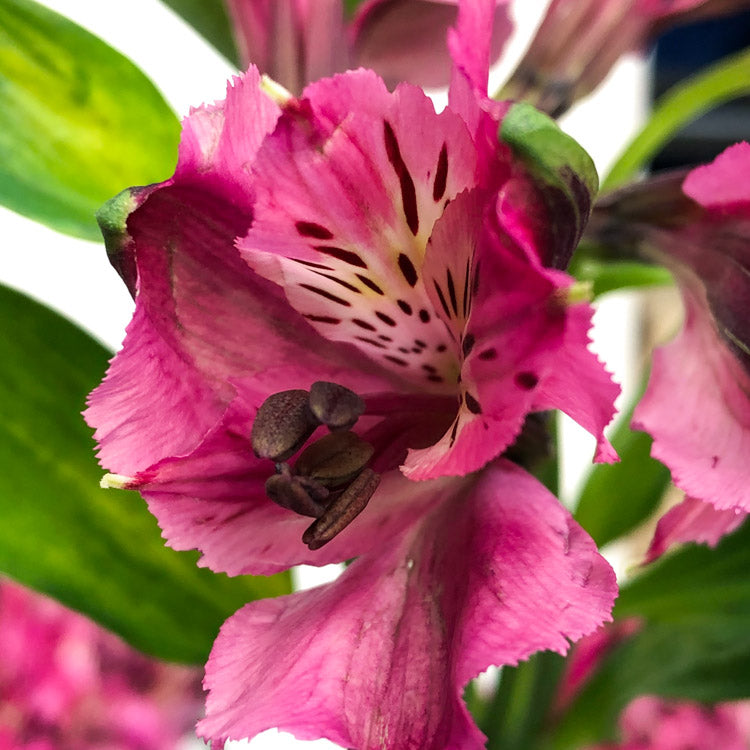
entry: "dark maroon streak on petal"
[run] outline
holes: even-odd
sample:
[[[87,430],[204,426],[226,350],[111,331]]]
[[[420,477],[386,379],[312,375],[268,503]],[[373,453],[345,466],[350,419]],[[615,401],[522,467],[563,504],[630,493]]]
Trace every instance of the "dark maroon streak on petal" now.
[[[322,240],[328,240],[333,239],[334,235],[326,228],[315,222],[297,221],[295,225],[298,232],[301,236],[309,237]]]
[[[438,163],[433,186],[433,198],[436,203],[442,198],[445,193],[447,183],[448,165],[447,144],[444,143],[439,154]]]
[[[397,139],[390,123],[384,121],[384,137],[387,155],[399,179],[402,196],[402,204],[407,223],[413,235],[417,236],[419,229],[419,221],[415,185],[401,154]]]
[[[313,248],[322,254],[326,254],[350,265],[360,268],[366,269],[367,265],[357,253],[333,246],[318,245]]]
[[[398,258],[398,262],[399,268],[408,284],[412,287],[414,287],[418,280],[418,274],[410,258],[406,254],[401,253]]]

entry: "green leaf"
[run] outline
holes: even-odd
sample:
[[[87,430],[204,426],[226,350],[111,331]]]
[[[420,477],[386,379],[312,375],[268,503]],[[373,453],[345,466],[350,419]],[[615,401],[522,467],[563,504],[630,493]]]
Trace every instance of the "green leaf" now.
[[[240,68],[241,62],[234,40],[231,24],[223,0],[161,0],[165,4],[181,17],[230,62]]]
[[[631,430],[629,426],[634,409],[634,404],[620,419],[610,440],[621,458],[619,463],[596,466],[590,473],[581,493],[575,515],[576,519],[600,546],[630,531],[651,515],[656,509],[670,482],[670,472],[664,465],[649,456],[652,440],[647,434]]]
[[[610,190],[633,178],[680,129],[699,116],[725,102],[750,93],[750,49],[728,57],[696,76],[675,86],[660,99],[649,121],[639,134],[632,140],[610,171],[602,185],[602,190]]]
[[[165,547],[155,521],[137,493],[99,489],[102,472],[95,461],[92,435],[80,416],[87,393],[98,383],[110,354],[76,326],[19,293],[0,287],[0,317],[5,323],[0,341],[0,402],[2,406],[0,438],[0,570],[20,582],[48,594],[105,625],[142,650],[165,659],[190,663],[204,663],[221,622],[247,601],[290,592],[289,576],[227,578],[196,566],[197,554],[176,552]]]
[[[549,710],[556,696],[557,687],[565,665],[564,658],[559,654],[546,651],[535,654],[528,660],[515,667],[503,667],[501,675],[501,680],[496,693],[485,709],[477,717],[481,729],[488,736],[487,750],[528,750],[539,747],[545,732]]]
[[[94,241],[101,239],[93,214],[103,202],[127,186],[146,184],[166,179],[174,169],[179,138],[179,122],[154,85],[129,60],[86,31],[66,19],[29,0],[0,0],[0,204],[62,232]]]
[[[591,283],[593,296],[597,297],[607,292],[621,289],[642,287],[671,285],[673,281],[671,274],[664,268],[643,263],[626,261],[606,262],[587,257],[580,246],[568,270],[573,275],[580,281]]]
[[[555,731],[555,749],[573,750],[613,737],[618,716],[627,703],[639,694],[654,694],[672,698],[716,702],[750,697],[750,524],[746,523],[738,532],[726,537],[715,550],[699,545],[690,545],[650,566],[636,579],[622,588],[615,610],[618,619],[634,616],[640,617],[644,623],[635,636],[623,642],[608,655]]]

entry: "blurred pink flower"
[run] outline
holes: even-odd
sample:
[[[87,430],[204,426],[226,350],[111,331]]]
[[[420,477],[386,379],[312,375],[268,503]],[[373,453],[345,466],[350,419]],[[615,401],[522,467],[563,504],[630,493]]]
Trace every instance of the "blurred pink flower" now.
[[[253,64],[294,94],[299,94],[307,83],[349,68],[359,67],[372,68],[391,87],[404,80],[422,87],[446,86],[450,78],[451,64],[446,45],[446,33],[456,23],[458,0],[369,0],[359,5],[350,22],[346,23],[343,0],[226,0],[244,66]],[[508,0],[497,0],[491,51],[492,60],[498,57],[511,28],[507,12]]]
[[[0,750],[173,750],[180,739],[192,730],[201,710],[200,671],[159,662],[137,652],[92,622],[49,599],[7,581],[1,581],[0,589]]]
[[[750,744],[750,701],[705,705],[692,702],[668,700],[653,696],[640,696],[631,702],[622,713],[620,720],[621,742],[601,745],[590,750],[746,750]]]
[[[649,560],[664,552],[673,543],[694,540],[714,544],[726,533],[736,528],[750,511],[750,487],[747,458],[750,453],[750,324],[747,313],[750,308],[750,192],[746,178],[750,165],[750,145],[743,143],[728,148],[712,163],[684,173],[659,176],[618,190],[598,203],[591,225],[591,236],[606,245],[628,253],[641,253],[670,267],[679,286],[685,307],[685,319],[682,331],[673,342],[655,352],[651,377],[645,394],[635,412],[633,426],[654,436],[652,454],[670,468],[675,484],[686,492],[689,498],[662,518],[649,553]]]
[[[501,93],[504,97],[529,101],[540,109],[555,117],[562,115],[572,104],[592,91],[601,83],[621,56],[628,52],[641,49],[656,35],[673,24],[728,12],[750,6],[749,0],[552,0],[544,18],[527,51]]]

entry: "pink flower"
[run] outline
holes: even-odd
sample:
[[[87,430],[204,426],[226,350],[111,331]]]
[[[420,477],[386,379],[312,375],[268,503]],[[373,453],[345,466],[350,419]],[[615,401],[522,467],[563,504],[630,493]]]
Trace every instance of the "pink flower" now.
[[[697,748],[720,748],[724,750],[746,750],[750,741],[750,701],[744,701],[712,705],[706,705],[685,701],[671,701],[652,696],[640,696],[631,702],[623,712],[620,721],[622,739],[620,743],[599,746],[598,750],[693,750]]]
[[[200,548],[203,565],[235,575],[357,558],[334,584],[248,605],[224,624],[207,667],[208,715],[198,729],[212,740],[247,737],[276,725],[306,739],[325,737],[351,748],[479,748],[483,741],[460,698],[464,684],[491,664],[514,664],[541,648],[559,651],[609,617],[615,591],[614,575],[590,539],[543,486],[502,454],[514,443],[530,413],[559,406],[599,437],[599,459],[613,458],[603,434],[617,389],[586,346],[591,309],[570,297],[571,278],[541,262],[565,263],[577,240],[590,203],[590,188],[566,167],[554,186],[538,180],[496,135],[505,108],[485,100],[493,2],[466,2],[451,42],[458,64],[449,107],[438,115],[422,91],[404,83],[391,94],[373,72],[359,71],[319,81],[280,107],[265,94],[254,68],[228,88],[226,101],[194,111],[185,122],[177,172],[166,184],[125,192],[101,215],[113,261],[137,296],[134,320],[103,384],[92,395],[87,418],[97,429],[101,461],[119,475],[108,483],[141,490],[173,548]]]
[[[58,750],[65,748],[88,750],[173,750],[180,738],[190,731],[200,711],[200,675],[196,670],[159,663],[138,653],[90,621],[50,600],[4,580],[0,585],[0,746],[4,750]]]
[[[677,22],[729,12],[748,5],[747,0],[552,0],[540,27],[520,63],[503,90],[503,95],[509,98],[526,100],[555,117],[560,116],[574,103],[595,89],[623,54],[640,49],[665,28]]]
[[[750,162],[750,145],[743,143],[728,148],[712,163],[683,174],[660,177],[622,189],[600,203],[592,223],[592,234],[611,244],[624,244],[665,264],[674,272],[685,306],[685,323],[676,340],[656,352],[648,388],[634,415],[634,427],[650,433],[654,439],[652,454],[670,468],[675,484],[687,493],[688,499],[668,513],[661,521],[648,557],[653,560],[673,543],[694,540],[715,544],[723,534],[736,528],[750,510],[747,457],[750,450],[750,335],[747,312],[750,307],[750,198],[746,177]]]
[[[252,64],[294,93],[299,94],[307,83],[349,68],[360,66],[373,69],[391,86],[403,80],[420,86],[435,87],[445,85],[449,81],[451,66],[445,43],[447,30],[456,22],[458,0],[369,0],[359,6],[349,24],[345,23],[343,0],[226,0],[240,53],[245,65]],[[498,56],[512,26],[507,14],[507,0],[497,0],[492,45],[492,60]]]

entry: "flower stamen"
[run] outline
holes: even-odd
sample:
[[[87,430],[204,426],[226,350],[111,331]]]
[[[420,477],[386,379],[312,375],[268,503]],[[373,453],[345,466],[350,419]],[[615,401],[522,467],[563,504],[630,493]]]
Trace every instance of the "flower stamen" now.
[[[380,476],[368,468],[364,468],[352,483],[332,502],[323,515],[313,522],[303,534],[302,541],[313,551],[320,548],[330,541],[353,521],[364,509],[379,485]]]

